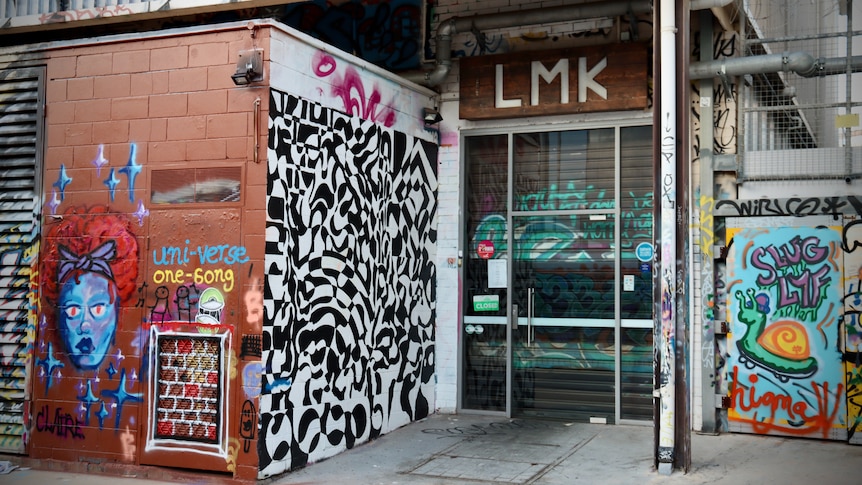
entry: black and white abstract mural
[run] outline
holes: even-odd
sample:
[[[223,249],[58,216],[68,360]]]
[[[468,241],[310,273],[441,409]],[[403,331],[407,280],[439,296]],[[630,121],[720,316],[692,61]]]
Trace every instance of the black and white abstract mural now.
[[[333,455],[429,414],[434,406],[435,333],[436,309],[435,281],[437,182],[437,145],[276,90],[271,90],[269,116],[266,258],[262,360],[263,364],[258,446],[260,478],[287,471]]]

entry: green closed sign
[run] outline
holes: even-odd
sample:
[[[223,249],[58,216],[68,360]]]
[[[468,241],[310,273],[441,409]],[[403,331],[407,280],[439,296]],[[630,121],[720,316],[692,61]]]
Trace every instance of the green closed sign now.
[[[495,311],[499,311],[499,295],[478,295],[473,297],[473,310],[477,312],[487,311],[488,312]]]

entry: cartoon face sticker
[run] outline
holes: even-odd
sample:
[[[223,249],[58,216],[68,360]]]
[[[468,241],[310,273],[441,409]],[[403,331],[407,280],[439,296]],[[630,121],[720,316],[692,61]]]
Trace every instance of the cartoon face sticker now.
[[[216,288],[208,288],[200,294],[198,314],[196,318],[196,323],[215,324],[221,323],[221,315],[225,304],[223,295]]]

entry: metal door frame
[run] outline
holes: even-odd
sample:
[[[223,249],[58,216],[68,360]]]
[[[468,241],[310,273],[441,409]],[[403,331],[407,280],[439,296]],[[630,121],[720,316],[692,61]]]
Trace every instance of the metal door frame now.
[[[621,419],[621,337],[622,324],[621,311],[621,220],[620,194],[621,188],[621,153],[620,132],[623,127],[652,126],[652,116],[648,113],[635,115],[629,114],[625,119],[611,119],[586,123],[533,124],[507,123],[503,126],[461,130],[459,138],[459,205],[459,262],[464,260],[464,248],[466,244],[466,231],[464,215],[466,201],[464,184],[467,174],[466,158],[464,153],[465,139],[469,137],[488,135],[505,135],[507,139],[507,228],[511,228],[515,216],[537,215],[531,212],[513,211],[512,206],[514,188],[512,182],[514,173],[513,156],[513,137],[515,133],[523,133],[586,130],[612,128],[615,136],[614,157],[615,178],[614,183],[614,209],[584,209],[576,211],[543,211],[542,215],[579,214],[614,214],[614,288],[614,341],[615,345],[614,366],[614,404],[615,424],[652,425],[652,421]],[[512,301],[507,297],[506,320],[506,401],[505,412],[470,409],[462,407],[464,380],[462,369],[464,364],[465,341],[461,338],[465,309],[463,299],[458,312],[458,329],[456,410],[460,413],[503,415],[509,418],[513,417],[513,366]],[[507,230],[507,243],[509,250],[507,265],[507,294],[511,296],[514,283],[511,251],[514,246],[512,230]],[[465,265],[459,263],[459,281],[465,282]],[[463,283],[459,287],[459,295],[464,293]]]

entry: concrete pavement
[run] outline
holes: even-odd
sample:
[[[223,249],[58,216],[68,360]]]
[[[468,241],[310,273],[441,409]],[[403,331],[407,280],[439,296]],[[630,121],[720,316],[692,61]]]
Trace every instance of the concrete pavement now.
[[[837,485],[862,483],[862,447],[839,442],[729,434],[715,436],[692,434],[692,466],[688,473],[677,471],[670,475],[661,475],[653,467],[653,428],[645,426],[582,424],[469,416],[435,415],[425,420],[400,429],[376,441],[282,477],[273,483],[296,485],[342,483],[385,484],[450,484],[511,483],[540,485],[575,484],[728,484]]]
[[[546,485],[567,484],[757,484],[772,483],[784,485],[806,484],[837,485],[862,483],[862,447],[839,442],[730,434],[716,436],[692,434],[692,467],[687,474],[677,470],[672,475],[660,475],[653,467],[652,445],[653,429],[647,426],[583,424],[470,415],[436,414],[333,457],[283,475],[259,481],[259,485],[354,484],[376,485],[417,484],[421,485],[502,483]],[[91,475],[61,471],[19,470],[0,476],[0,484],[136,485],[178,483],[225,483],[221,478],[203,474],[158,472],[150,469],[124,469],[125,476]]]

